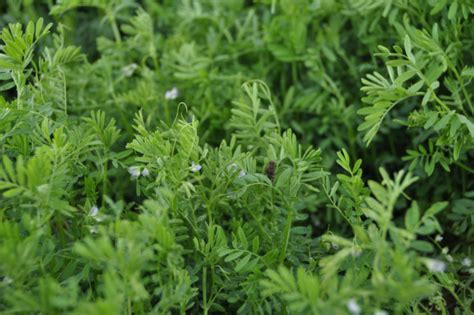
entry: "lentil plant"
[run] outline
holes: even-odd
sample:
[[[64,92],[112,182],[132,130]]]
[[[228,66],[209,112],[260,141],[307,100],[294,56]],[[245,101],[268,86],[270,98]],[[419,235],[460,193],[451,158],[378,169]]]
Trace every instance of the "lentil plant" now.
[[[7,0],[0,3],[0,224],[0,314],[471,314],[473,310],[474,174],[474,0],[162,0]]]

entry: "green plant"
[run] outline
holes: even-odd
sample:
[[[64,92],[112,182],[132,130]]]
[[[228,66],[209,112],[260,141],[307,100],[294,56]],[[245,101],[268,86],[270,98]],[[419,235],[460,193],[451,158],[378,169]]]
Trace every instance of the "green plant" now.
[[[178,1],[10,0],[0,3],[0,93],[0,312],[7,314],[407,314],[470,314],[473,304],[474,183],[473,144],[473,67],[474,3],[470,0],[317,1],[303,0],[182,0]]]

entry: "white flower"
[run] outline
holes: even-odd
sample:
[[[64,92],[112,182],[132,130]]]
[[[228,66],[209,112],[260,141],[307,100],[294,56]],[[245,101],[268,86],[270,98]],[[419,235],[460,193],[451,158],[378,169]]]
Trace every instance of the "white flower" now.
[[[353,248],[351,252],[352,257],[354,257],[354,258],[358,257],[362,254],[362,250],[361,250],[357,248]]]
[[[165,99],[168,100],[173,100],[177,98],[179,94],[178,89],[175,87],[172,88],[172,89],[165,92]]]
[[[122,68],[122,72],[125,77],[129,77],[133,75],[138,66],[136,63],[132,63],[132,64],[126,66]]]
[[[437,236],[436,234],[435,241],[437,242],[441,242],[443,240],[443,236],[442,236],[438,234]]]
[[[94,217],[96,217],[99,211],[99,208],[95,205],[91,207],[89,214],[89,216]]]
[[[134,179],[135,179],[139,177],[140,175],[140,171],[139,167],[135,166],[133,166],[128,168],[128,172],[129,172],[133,180]]]
[[[435,259],[426,259],[425,262],[426,265],[429,270],[434,273],[440,272],[444,272],[446,268],[446,263],[442,261]]]
[[[447,255],[446,258],[448,262],[453,262],[454,259],[453,258],[451,255]]]
[[[472,263],[472,260],[469,258],[467,257],[465,258],[461,261],[462,265],[466,267],[470,267]]]
[[[13,279],[11,277],[7,276],[5,276],[2,281],[6,284],[7,284],[7,285],[12,283],[13,281]]]
[[[247,175],[246,171],[245,170],[241,170],[239,173],[238,177],[242,177]]]
[[[385,310],[378,310],[374,312],[374,315],[388,315],[388,311],[387,313]]]
[[[149,176],[150,173],[148,169],[146,168],[144,168],[141,173],[141,175],[146,177]]]
[[[347,307],[350,313],[353,314],[360,314],[361,310],[361,309],[357,302],[354,298],[351,298],[347,303]]]
[[[474,268],[469,268],[468,272],[471,274],[474,274]]]
[[[89,230],[91,234],[96,234],[98,233],[98,229],[97,226],[91,226]]]
[[[196,164],[193,162],[192,161],[191,170],[193,172],[199,172],[202,168],[202,166],[198,164]]]

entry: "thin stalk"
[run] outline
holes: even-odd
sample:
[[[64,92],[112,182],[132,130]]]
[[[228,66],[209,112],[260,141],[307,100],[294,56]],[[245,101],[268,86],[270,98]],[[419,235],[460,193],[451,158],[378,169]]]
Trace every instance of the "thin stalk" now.
[[[104,162],[103,169],[102,188],[102,206],[106,205],[105,204],[105,197],[107,194],[108,186],[107,188],[108,170],[108,154],[106,149],[104,149]]]
[[[461,162],[457,161],[456,160],[455,164],[464,170],[470,173],[474,174],[474,169],[471,168]]]
[[[208,268],[204,267],[202,273],[202,279],[203,297],[203,309],[204,313],[202,314],[206,315],[208,314],[207,297],[207,269]]]
[[[107,16],[111,25],[115,39],[116,42],[120,44],[122,42],[120,32],[118,28],[118,26],[116,22],[115,16],[109,11],[108,13],[107,11]]]
[[[290,207],[288,210],[288,212],[283,235],[283,240],[281,246],[280,263],[283,263],[285,259],[289,241],[292,223],[293,215],[293,209]]]

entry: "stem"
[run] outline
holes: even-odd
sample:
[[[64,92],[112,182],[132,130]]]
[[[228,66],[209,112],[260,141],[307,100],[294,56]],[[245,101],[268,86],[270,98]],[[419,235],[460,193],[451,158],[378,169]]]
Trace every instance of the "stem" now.
[[[107,151],[108,150],[104,149],[104,164],[103,169],[102,188],[102,206],[106,205],[105,204],[105,196],[107,195],[107,191],[108,169],[108,156]]]
[[[207,282],[207,269],[205,266],[203,269],[202,279],[203,297],[203,309],[204,313],[202,314],[206,315],[208,314],[207,297],[207,290],[206,286]]]
[[[171,127],[171,116],[169,106],[169,102],[166,101],[164,105],[165,109],[165,115],[166,123],[170,124]]]
[[[117,43],[121,43],[122,40],[121,39],[120,32],[117,25],[115,17],[111,12],[107,12],[107,15],[112,28],[114,34],[115,40]]]
[[[290,236],[292,222],[293,212],[292,208],[289,208],[284,231],[280,257],[280,264],[281,262],[282,264],[285,259]]]
[[[455,67],[455,66],[450,63],[449,62],[449,67],[453,72],[456,78],[460,83],[461,89],[468,104],[470,109],[471,113],[474,113],[474,110],[468,93],[466,89],[465,88],[463,79]],[[448,57],[447,59],[449,60]]]
[[[352,224],[350,220],[349,219],[334,201],[330,196],[329,193],[324,185],[323,184],[323,189],[327,197],[331,203],[332,207],[336,209],[339,213],[346,221],[352,228]]]
[[[469,172],[470,173],[474,174],[474,169],[471,168],[461,162],[457,161],[456,160],[455,164],[464,170]]]

